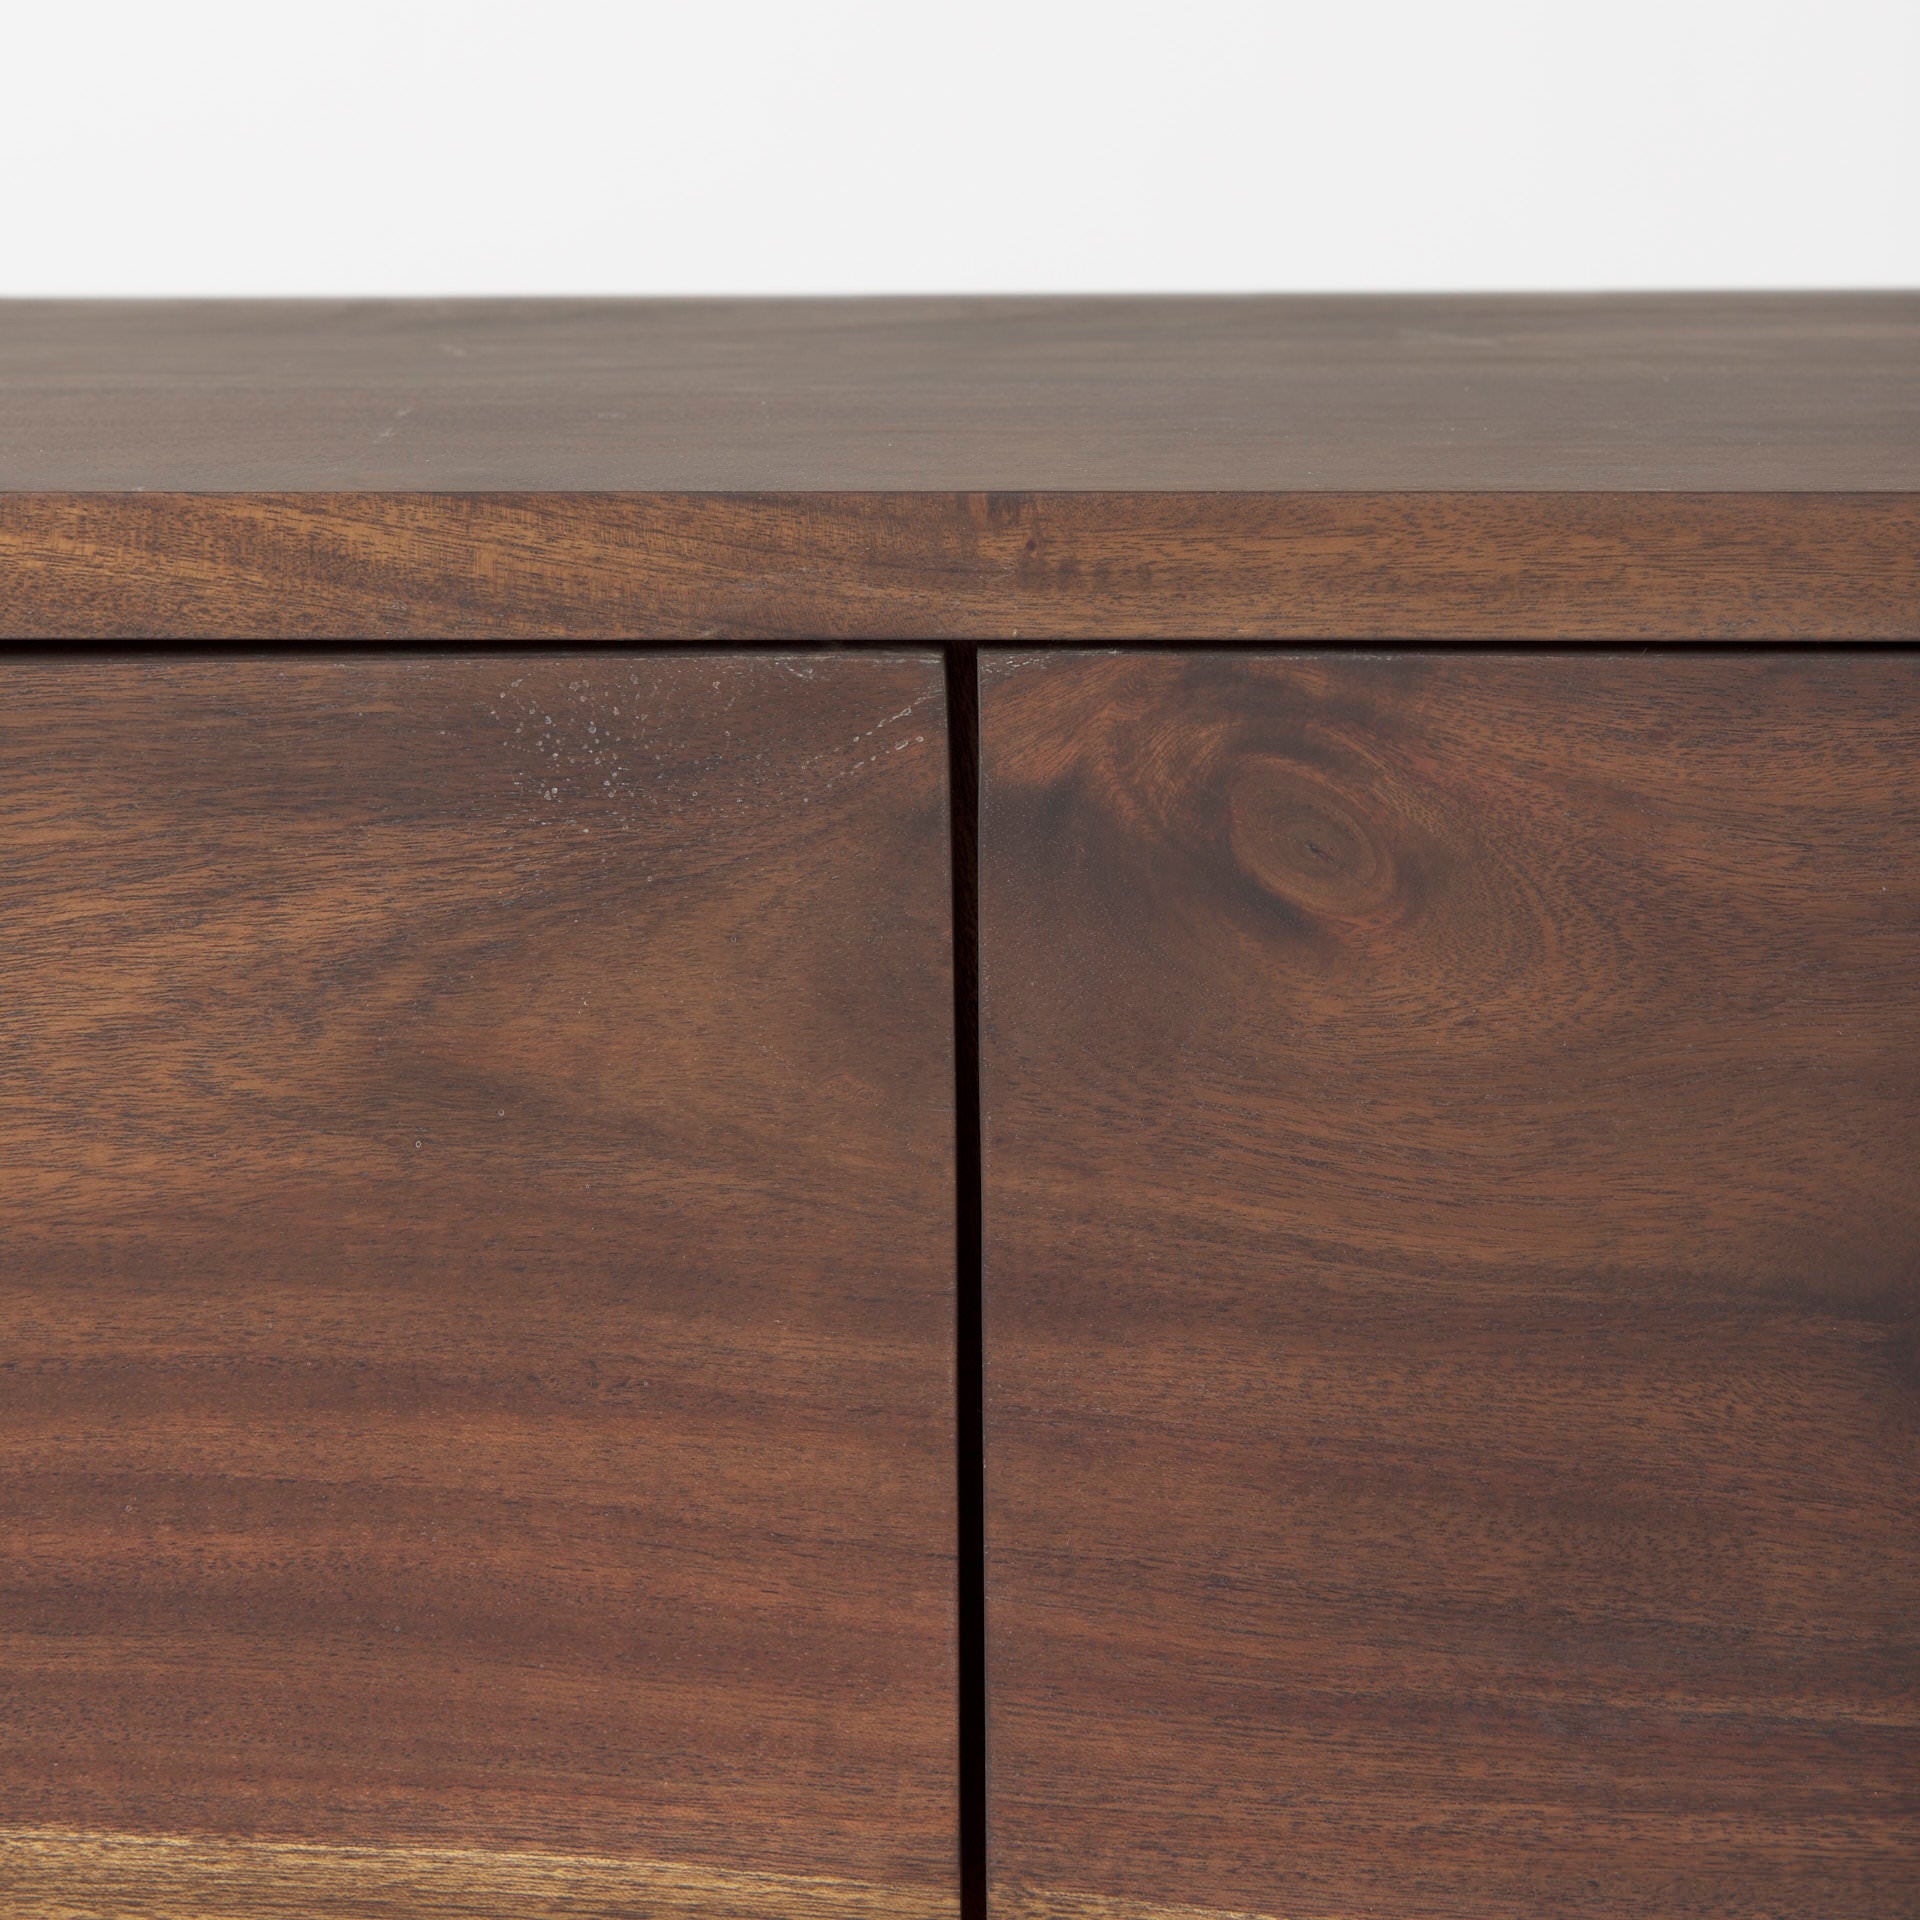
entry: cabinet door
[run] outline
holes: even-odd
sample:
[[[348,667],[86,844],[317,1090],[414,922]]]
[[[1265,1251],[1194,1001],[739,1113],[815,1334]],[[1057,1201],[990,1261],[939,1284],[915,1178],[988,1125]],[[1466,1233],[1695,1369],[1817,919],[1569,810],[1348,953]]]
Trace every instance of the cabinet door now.
[[[624,1915],[934,1917],[954,1912],[951,992],[942,666],[934,657],[609,652],[571,656],[15,659],[0,707],[0,1165],[0,1883],[9,1920],[335,1920]]]
[[[1920,668],[1912,654],[999,654],[984,661],[982,893],[992,1872],[1001,1920],[1222,1913],[1322,1920],[1881,1917],[1920,1910]]]

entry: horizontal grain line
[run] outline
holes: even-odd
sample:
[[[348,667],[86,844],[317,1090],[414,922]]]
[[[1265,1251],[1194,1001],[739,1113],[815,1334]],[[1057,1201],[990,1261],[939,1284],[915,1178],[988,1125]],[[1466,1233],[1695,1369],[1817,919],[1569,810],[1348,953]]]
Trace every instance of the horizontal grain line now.
[[[1204,640],[1249,643],[1379,640],[1879,640],[1920,638],[1920,493],[1912,492],[1462,492],[691,493],[0,493],[0,616],[11,639],[657,642]]]
[[[10,1920],[71,1920],[104,1912],[139,1920],[377,1920],[404,1913],[412,1920],[469,1920],[492,1911],[521,1920],[588,1920],[607,1911],[607,1902],[646,1899],[651,1914],[700,1916],[700,1920],[761,1920],[768,1915],[804,1920],[951,1920],[951,1890],[604,1856],[411,1845],[342,1845],[19,1827],[0,1829],[0,1869]]]

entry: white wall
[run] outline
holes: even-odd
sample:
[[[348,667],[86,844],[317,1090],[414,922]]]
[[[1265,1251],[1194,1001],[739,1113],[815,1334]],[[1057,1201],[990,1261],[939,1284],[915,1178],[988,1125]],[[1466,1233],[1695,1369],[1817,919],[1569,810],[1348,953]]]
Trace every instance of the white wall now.
[[[0,293],[584,292],[1920,285],[1920,0],[1161,0],[672,0],[325,0],[286,6],[268,0],[0,0]]]

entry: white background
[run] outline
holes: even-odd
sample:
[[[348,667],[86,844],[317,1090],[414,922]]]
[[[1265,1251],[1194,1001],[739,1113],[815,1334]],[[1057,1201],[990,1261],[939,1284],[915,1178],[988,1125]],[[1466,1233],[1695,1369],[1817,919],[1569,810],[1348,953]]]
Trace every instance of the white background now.
[[[330,0],[297,8],[262,0],[0,0],[0,293],[555,293],[1875,286],[1920,284],[1920,0],[1161,0],[784,0],[674,0]]]

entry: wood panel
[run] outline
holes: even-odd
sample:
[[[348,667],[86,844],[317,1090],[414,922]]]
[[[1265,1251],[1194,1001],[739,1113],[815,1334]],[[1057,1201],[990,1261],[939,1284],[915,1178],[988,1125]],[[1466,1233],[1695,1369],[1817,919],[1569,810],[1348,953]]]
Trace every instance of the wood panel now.
[[[1906,653],[1340,655],[986,654],[982,874],[993,1879],[1002,1920],[1236,1913],[1286,1920],[1875,1919],[1920,1907],[1920,880],[1920,659]]]
[[[0,301],[0,489],[48,492],[883,492],[1912,491],[1920,486],[1920,292],[1863,293],[648,300]]]
[[[664,640],[1920,639],[1920,294],[1871,294],[836,300],[832,301],[0,302],[0,638]]]
[[[737,1912],[931,1915],[955,1910],[952,1061],[943,668],[929,655],[617,654],[14,659],[0,706],[1,1158],[8,1170],[0,1285],[0,1867],[10,1917]]]
[[[499,1914],[517,1920],[623,1920],[766,1920],[940,1920],[954,1911],[950,1893],[938,1888],[609,1857],[440,1846],[364,1846],[0,1828],[0,1879],[15,1912],[36,1920],[104,1920],[137,1913],[141,1920],[468,1920]]]
[[[16,639],[559,640],[1234,640],[1888,640],[1920,638],[1920,493],[795,495],[0,495],[0,636]]]

